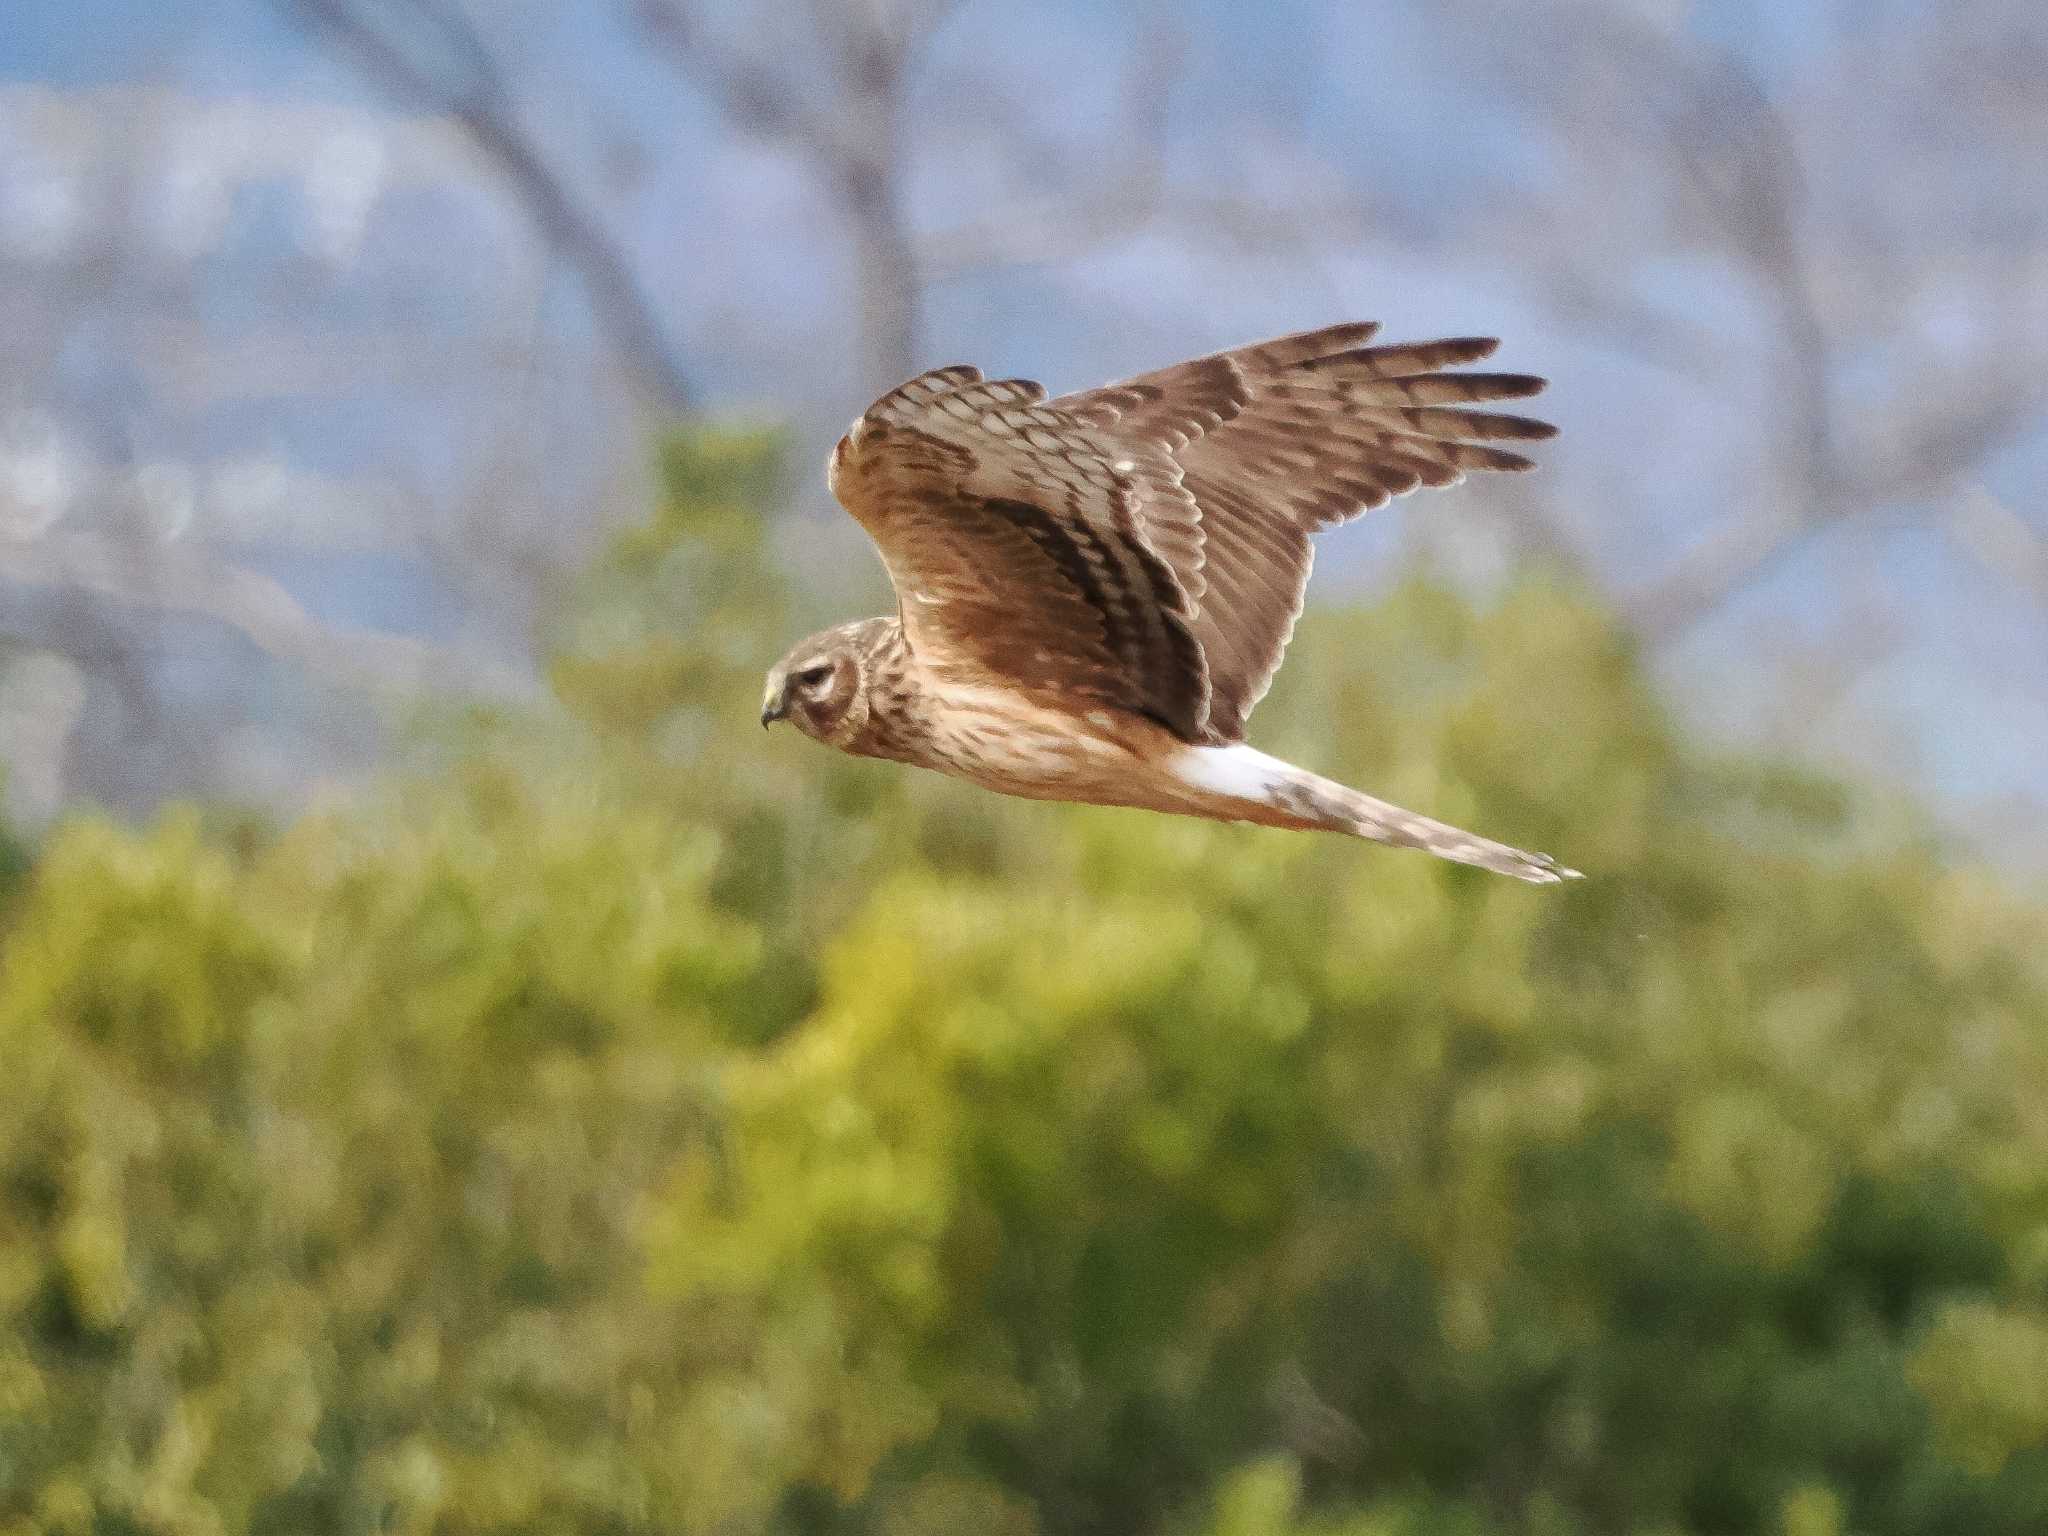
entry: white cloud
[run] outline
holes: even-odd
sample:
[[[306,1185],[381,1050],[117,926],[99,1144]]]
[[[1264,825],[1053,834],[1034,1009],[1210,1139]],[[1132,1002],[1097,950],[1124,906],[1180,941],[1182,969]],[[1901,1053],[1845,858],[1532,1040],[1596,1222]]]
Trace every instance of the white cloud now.
[[[79,179],[50,163],[39,163],[31,153],[21,153],[0,162],[0,244],[15,258],[44,264],[58,260],[70,251],[84,223],[84,200]]]
[[[79,463],[53,418],[47,412],[29,409],[16,411],[0,420],[0,536],[23,539],[37,536],[64,516],[75,500],[79,486]]]
[[[310,253],[336,267],[347,265],[359,248],[369,219],[388,175],[389,157],[386,137],[347,126],[324,136],[307,168],[303,191],[305,202],[300,242]]]

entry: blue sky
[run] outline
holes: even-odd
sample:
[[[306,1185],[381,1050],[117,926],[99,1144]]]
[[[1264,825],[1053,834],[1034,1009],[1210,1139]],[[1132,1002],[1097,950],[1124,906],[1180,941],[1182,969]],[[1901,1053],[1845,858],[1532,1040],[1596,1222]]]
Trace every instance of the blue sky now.
[[[1186,44],[1173,119],[1174,175],[1200,188],[1221,175],[1302,174],[1369,191],[1387,235],[1292,265],[1143,235],[1054,268],[1014,268],[934,286],[924,316],[930,361],[968,356],[1070,387],[1248,336],[1365,312],[1406,331],[1497,330],[1511,338],[1504,364],[1550,372],[1558,383],[1545,407],[1567,430],[1536,489],[1618,570],[1670,555],[1750,493],[1754,401],[1643,365],[1546,311],[1521,280],[1521,252],[1492,233],[1485,214],[1493,192],[1546,184],[1575,147],[1534,137],[1487,70],[1544,64],[1547,41],[1515,6],[1474,7],[1462,28],[1419,0],[1281,0],[1260,6],[1204,0],[1171,11]],[[860,403],[845,371],[844,278],[810,179],[771,149],[737,140],[665,63],[642,55],[610,6],[511,1],[482,9],[553,155],[611,206],[712,402],[791,409],[810,438],[830,433]],[[1709,718],[1745,731],[1769,714],[1769,671],[1748,680],[1729,659],[1825,630],[1843,605],[1847,570],[1884,591],[1913,632],[1906,653],[1851,698],[1847,734],[1876,739],[1899,722],[1915,756],[1904,777],[1964,799],[2048,790],[2036,726],[2048,726],[2048,676],[2014,657],[2048,654],[2040,613],[1926,534],[1902,530],[1842,548],[1824,539],[1802,550],[1675,655],[1673,682]],[[0,37],[0,78],[74,89],[147,82],[193,96],[336,102],[390,110],[348,67],[263,0],[14,0]],[[1053,143],[1088,153],[1113,127],[1136,7],[1077,4],[966,6],[936,39],[921,78],[946,91],[994,67]],[[517,401],[494,416],[367,380],[355,399],[247,403],[206,420],[208,452],[272,446],[328,476],[373,467],[450,496]],[[397,288],[348,280],[327,285],[298,319],[333,333],[379,319],[462,335],[501,275],[475,224],[436,261],[432,231],[447,211],[425,203],[400,210],[428,235]],[[337,558],[276,549],[260,557],[314,611],[336,621],[446,632],[446,592],[387,556]],[[1744,57],[1767,84],[1816,68],[1828,5],[1718,2],[1683,7],[1688,25]],[[1644,293],[1718,334],[1766,333],[1771,317],[1708,264],[1666,266]],[[290,216],[253,192],[238,205],[239,255],[213,273],[203,306],[222,328],[275,321],[241,263],[264,264],[266,218]],[[549,491],[573,504],[603,493],[603,466],[574,467],[606,439],[573,392],[544,401],[532,430],[560,448]],[[1383,566],[1458,507],[1410,505],[1330,541],[1325,581]],[[944,226],[992,194],[978,161],[941,142],[919,159],[917,221]],[[564,353],[586,345],[591,321],[573,274],[555,269],[534,323]],[[2048,481],[2048,433],[1994,465],[1989,483],[2022,506]],[[853,535],[827,520],[822,545],[853,559]],[[945,122],[944,103],[918,99],[919,121]],[[1992,180],[1990,206],[2022,194]],[[1616,187],[1617,217],[1642,194]],[[1648,432],[1654,463],[1628,446]],[[73,375],[102,366],[89,351]]]

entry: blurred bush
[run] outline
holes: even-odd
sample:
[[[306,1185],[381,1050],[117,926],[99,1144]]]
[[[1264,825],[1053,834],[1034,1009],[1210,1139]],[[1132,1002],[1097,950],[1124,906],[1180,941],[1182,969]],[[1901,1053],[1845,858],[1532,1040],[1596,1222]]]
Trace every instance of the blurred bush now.
[[[139,831],[76,818],[0,880],[0,1532],[634,1531],[1392,1536],[2041,1533],[2048,1518],[2048,920],[1843,791],[1775,764],[1727,763],[1677,738],[1598,608],[1534,577],[1483,611],[1419,579],[1381,604],[1308,623],[1260,739],[1406,802],[1569,857],[1593,878],[1556,892],[1350,843],[1009,801],[765,735],[750,722],[761,668],[804,623],[765,559],[762,521],[780,486],[773,439],[697,433],[669,447],[664,507],[586,576],[551,637],[559,709],[532,717],[460,717],[383,801],[268,830],[189,811]]]

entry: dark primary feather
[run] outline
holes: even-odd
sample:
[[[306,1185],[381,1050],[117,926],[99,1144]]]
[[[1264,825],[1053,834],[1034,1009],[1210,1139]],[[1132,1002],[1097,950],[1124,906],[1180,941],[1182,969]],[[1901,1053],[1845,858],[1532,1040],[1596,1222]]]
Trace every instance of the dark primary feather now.
[[[1212,740],[1238,740],[1250,711],[1271,684],[1301,608],[1312,560],[1309,536],[1420,487],[1450,485],[1471,470],[1524,470],[1532,461],[1489,442],[1548,438],[1555,428],[1532,418],[1464,408],[1474,403],[1523,398],[1541,391],[1545,381],[1523,374],[1441,372],[1492,355],[1499,343],[1493,338],[1461,338],[1374,347],[1377,325],[1351,322],[1184,362],[1119,384],[1054,399],[1051,406],[1099,423],[1116,441],[1154,444],[1169,456],[1196,508],[1201,538],[1199,564],[1167,556],[1196,602],[1192,628],[1210,667],[1211,696],[1207,732]]]

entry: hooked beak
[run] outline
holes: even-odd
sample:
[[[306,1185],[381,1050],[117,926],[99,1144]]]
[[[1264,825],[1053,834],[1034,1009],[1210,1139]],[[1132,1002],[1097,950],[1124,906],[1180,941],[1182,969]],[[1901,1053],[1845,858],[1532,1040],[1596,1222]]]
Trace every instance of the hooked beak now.
[[[787,695],[786,691],[764,701],[760,719],[764,729],[775,722],[785,718],[788,712]]]

